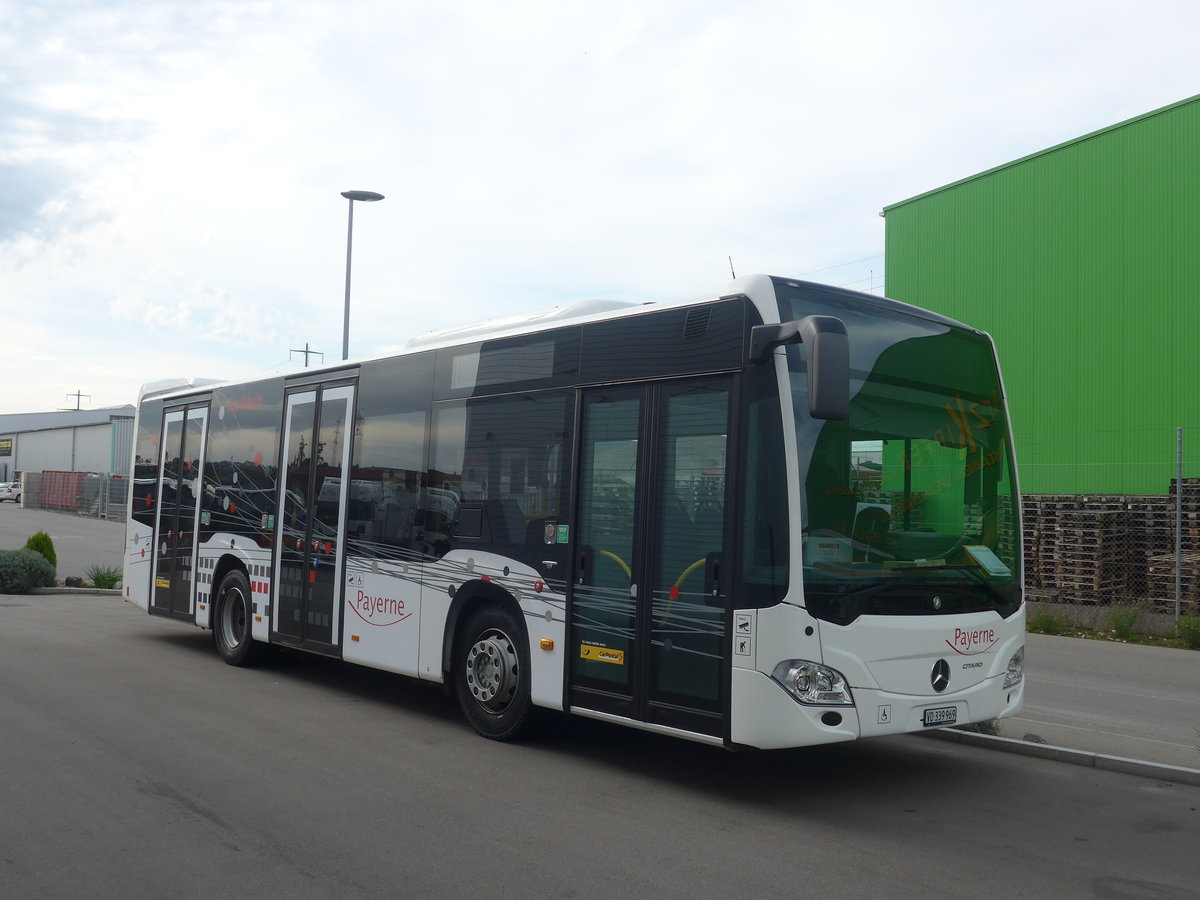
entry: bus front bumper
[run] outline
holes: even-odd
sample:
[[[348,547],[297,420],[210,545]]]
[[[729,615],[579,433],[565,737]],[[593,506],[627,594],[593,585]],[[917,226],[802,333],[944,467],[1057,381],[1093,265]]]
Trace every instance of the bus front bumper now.
[[[949,696],[937,697],[896,694],[876,689],[852,688],[855,706],[808,706],[795,701],[776,681],[756,670],[735,668],[732,673],[732,683],[730,739],[733,744],[764,749],[779,749],[847,741],[863,737],[919,732],[948,725],[961,725],[1014,715],[1022,706],[1024,681],[1004,690],[1002,676],[986,679],[978,684]]]

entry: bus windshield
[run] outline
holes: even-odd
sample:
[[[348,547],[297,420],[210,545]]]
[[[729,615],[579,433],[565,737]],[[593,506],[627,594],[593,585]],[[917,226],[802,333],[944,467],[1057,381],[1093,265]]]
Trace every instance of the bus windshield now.
[[[931,615],[995,610],[1006,618],[1020,606],[1019,510],[1005,409],[991,345],[986,336],[934,319],[841,306],[822,311],[806,297],[780,310],[791,319],[826,310],[846,322],[851,356],[851,401],[848,419],[837,421],[814,420],[807,414],[805,353],[801,346],[787,349],[802,480],[804,600],[812,615],[843,625],[863,615]]]

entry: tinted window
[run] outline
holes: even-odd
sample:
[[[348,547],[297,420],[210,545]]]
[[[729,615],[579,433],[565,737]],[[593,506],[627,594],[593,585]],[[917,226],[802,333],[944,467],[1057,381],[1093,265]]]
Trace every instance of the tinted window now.
[[[231,533],[253,538],[260,546],[270,546],[277,486],[278,449],[282,410],[282,381],[270,380],[218,390],[214,393],[206,462],[206,519],[201,528],[202,540],[216,533]]]
[[[740,590],[745,598],[744,605],[767,605],[781,600],[788,587],[789,513],[783,430],[775,371],[772,366],[752,366],[747,371],[747,403],[745,413],[745,433],[744,472],[741,482],[742,500]]]
[[[432,353],[366,363],[361,372],[347,518],[348,538],[356,552],[372,556],[393,549],[420,549],[422,530],[419,505],[433,374]]]
[[[436,395],[440,398],[465,397],[499,393],[508,390],[525,390],[566,385],[574,382],[578,372],[580,329],[573,327],[529,335],[495,340],[437,351]]]
[[[431,551],[440,556],[453,546],[484,547],[538,564],[544,559],[555,559],[559,548],[557,526],[565,523],[571,395],[556,392],[512,396],[467,402],[436,404],[426,506],[425,532]]]
[[[736,368],[741,365],[745,330],[745,300],[732,300],[713,304],[669,310],[591,324],[584,326],[580,379],[585,382],[619,381],[668,375],[680,375]]]
[[[149,528],[154,528],[159,456],[159,442],[162,425],[163,402],[152,400],[142,404],[139,411],[133,477],[133,492],[132,513],[134,520]]]

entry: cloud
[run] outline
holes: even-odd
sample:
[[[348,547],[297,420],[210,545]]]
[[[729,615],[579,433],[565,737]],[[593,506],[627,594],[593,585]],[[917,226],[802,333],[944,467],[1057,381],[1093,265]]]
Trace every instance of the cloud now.
[[[752,0],[703,0],[688,4],[614,1],[597,7],[536,0],[442,4],[370,0],[352,4],[273,0],[45,0],[0,2],[0,296],[41,342],[51,333],[65,379],[99,378],[88,349],[102,345],[118,374],[102,382],[132,400],[139,382],[178,373],[238,376],[280,363],[306,342],[332,360],[340,354],[347,221],[342,189],[376,189],[388,199],[355,210],[351,335],[353,354],[383,352],[422,332],[595,295],[637,300],[696,294],[724,286],[731,256],[738,271],[801,275],[815,269],[865,288],[882,280],[883,206],[1184,97],[1193,90],[1191,35],[1200,24],[1200,8],[1184,3],[1009,3],[1003,8],[953,2],[817,4]],[[0,398],[0,407],[20,411],[61,404],[61,384],[29,360],[22,396]]]

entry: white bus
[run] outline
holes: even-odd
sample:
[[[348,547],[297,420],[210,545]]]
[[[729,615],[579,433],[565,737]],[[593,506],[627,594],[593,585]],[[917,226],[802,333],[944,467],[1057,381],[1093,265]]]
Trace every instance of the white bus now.
[[[933,313],[874,296],[795,280],[752,275],[705,299],[635,304],[596,301],[424,337],[397,356],[338,364],[245,383],[173,382],[146,386],[140,398],[124,583],[126,599],[149,612],[212,630],[218,654],[233,665],[250,665],[271,645],[307,651],[446,685],[477,732],[500,741],[519,737],[542,710],[558,710],[732,748],[785,748],[1011,716],[1022,706],[1024,625],[1018,492],[1005,401],[989,336]]]

